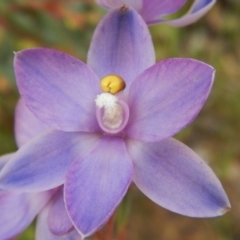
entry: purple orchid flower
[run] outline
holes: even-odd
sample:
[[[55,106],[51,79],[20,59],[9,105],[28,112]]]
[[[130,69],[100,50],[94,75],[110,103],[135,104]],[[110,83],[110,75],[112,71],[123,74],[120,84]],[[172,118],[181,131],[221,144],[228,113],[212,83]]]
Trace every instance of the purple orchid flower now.
[[[109,9],[113,9],[123,7],[130,7],[134,9],[139,12],[148,25],[151,25],[161,23],[165,23],[177,27],[182,27],[194,23],[207,13],[213,6],[217,0],[195,0],[187,13],[181,17],[177,19],[172,20],[168,20],[164,18],[167,15],[174,13],[182,7],[186,2],[186,0],[96,0],[96,2],[105,8]]]
[[[189,124],[197,116],[209,94],[214,79],[214,69],[207,64],[191,59],[168,59],[155,64],[155,56],[150,34],[146,25],[142,18],[134,9],[115,10],[105,16],[96,29],[88,56],[88,66],[75,58],[60,52],[48,49],[30,49],[16,53],[15,62],[15,72],[20,93],[29,109],[43,122],[52,128],[37,137],[19,150],[1,172],[0,180],[2,188],[26,191],[44,191],[64,184],[64,195],[67,211],[74,225],[83,238],[93,234],[107,221],[124,197],[132,180],[145,195],[161,206],[177,213],[193,217],[210,217],[222,215],[229,209],[230,204],[221,184],[208,165],[188,147],[171,137]]]
[[[0,233],[1,239],[11,239],[19,234],[26,229],[36,216],[39,214],[37,221],[37,227],[36,240],[81,240],[80,236],[74,228],[67,214],[63,201],[62,186],[58,189],[35,193],[22,193],[14,191],[0,190],[0,210],[1,214],[0,219]],[[20,100],[16,108],[15,135],[17,144],[19,148],[41,133],[48,129],[48,127],[37,119],[26,107],[22,100]],[[4,165],[14,157],[14,153],[0,157],[0,172]],[[59,226],[64,222],[65,229],[59,228]]]

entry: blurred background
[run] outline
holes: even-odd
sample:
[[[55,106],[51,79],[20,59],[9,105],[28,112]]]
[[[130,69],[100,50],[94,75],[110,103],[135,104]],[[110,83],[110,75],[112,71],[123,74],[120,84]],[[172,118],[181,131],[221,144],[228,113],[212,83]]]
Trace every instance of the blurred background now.
[[[166,210],[158,206],[145,197],[141,192],[134,188],[128,193],[127,199],[121,207],[125,212],[123,219],[127,219],[126,240],[240,240],[240,123],[240,0],[218,0],[216,4],[205,17],[193,25],[183,28],[175,28],[165,25],[150,26],[158,61],[165,58],[176,57],[188,57],[198,59],[211,64],[217,70],[215,82],[213,89],[206,104],[196,120],[176,137],[188,145],[208,162],[222,182],[232,205],[232,210],[222,217],[210,219],[196,219],[184,217]],[[32,47],[48,47],[63,51],[85,61],[88,49],[95,26],[106,12],[97,6],[93,0],[75,0],[61,1],[41,0],[37,1],[25,0],[0,0],[0,155],[17,150],[14,138],[13,128],[14,110],[19,95],[16,89],[13,66],[13,52]],[[34,229],[33,225],[16,239],[21,240],[34,240]],[[131,199],[130,212],[126,211],[126,205],[129,209],[129,199]]]

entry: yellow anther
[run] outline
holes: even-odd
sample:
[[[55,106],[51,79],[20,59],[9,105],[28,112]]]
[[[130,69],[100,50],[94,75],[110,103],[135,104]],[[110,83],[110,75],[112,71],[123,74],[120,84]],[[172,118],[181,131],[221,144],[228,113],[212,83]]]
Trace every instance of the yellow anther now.
[[[113,94],[114,94],[124,89],[126,85],[125,82],[120,76],[116,75],[108,75],[103,78],[102,77],[101,83],[101,87],[103,90],[103,91],[112,93]]]

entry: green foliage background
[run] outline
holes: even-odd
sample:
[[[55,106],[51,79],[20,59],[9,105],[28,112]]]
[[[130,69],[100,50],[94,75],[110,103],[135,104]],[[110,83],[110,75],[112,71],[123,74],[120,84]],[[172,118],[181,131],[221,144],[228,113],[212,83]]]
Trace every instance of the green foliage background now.
[[[176,137],[180,139],[193,149],[209,163],[221,180],[229,196],[232,206],[232,211],[221,217],[213,219],[196,219],[184,217],[170,212],[154,204],[134,188],[129,192],[132,202],[127,228],[127,239],[132,240],[234,240],[240,239],[240,140],[240,30],[240,2],[236,0],[219,0],[213,8],[203,19],[193,25],[183,28],[175,28],[165,25],[159,25],[150,27],[157,56],[157,60],[173,57],[186,57],[198,59],[211,64],[216,70],[216,80],[212,91],[206,104],[196,120]],[[13,65],[13,52],[32,47],[48,47],[60,50],[75,56],[82,60],[86,60],[87,51],[95,26],[106,12],[90,0],[82,1],[73,0],[63,1],[0,0],[0,154],[8,153],[16,150],[13,128],[15,105],[19,96],[15,85]],[[34,240],[34,229],[33,225],[16,239],[20,240]]]

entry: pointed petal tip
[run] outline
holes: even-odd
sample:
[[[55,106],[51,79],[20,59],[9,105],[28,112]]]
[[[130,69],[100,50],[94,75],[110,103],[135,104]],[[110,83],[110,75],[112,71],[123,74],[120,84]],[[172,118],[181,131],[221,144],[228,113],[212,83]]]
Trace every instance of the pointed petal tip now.
[[[22,53],[23,52],[28,50],[27,48],[26,50],[14,51],[13,50],[14,57],[16,57]]]
[[[19,59],[24,52],[28,51],[28,49],[25,50],[17,51],[13,51],[14,57],[13,62],[15,74],[15,76],[17,72],[16,71],[18,67],[19,63],[18,65]]]
[[[30,49],[26,49],[18,51],[13,51],[15,58],[20,56],[21,55],[30,51],[37,50],[41,48],[28,48]]]
[[[220,214],[223,215],[230,211],[231,211],[231,207],[229,203],[229,206],[226,207],[220,210]]]

